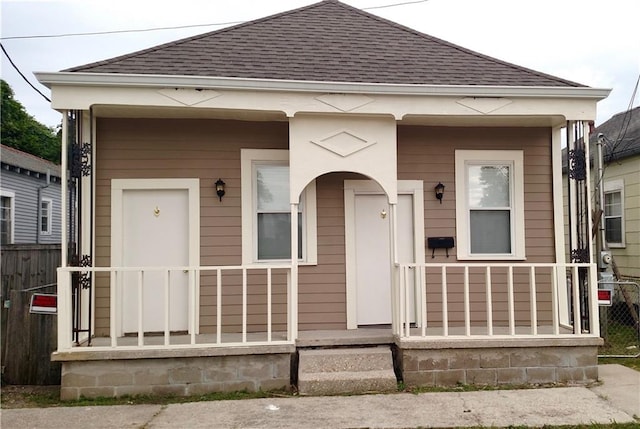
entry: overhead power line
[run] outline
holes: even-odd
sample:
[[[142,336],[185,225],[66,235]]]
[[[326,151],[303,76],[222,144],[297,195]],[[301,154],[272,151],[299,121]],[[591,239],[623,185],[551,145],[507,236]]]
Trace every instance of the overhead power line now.
[[[51,103],[51,100],[32,84],[15,64],[2,44],[0,42],[0,47],[2,51],[12,66],[25,81],[30,86],[39,94],[46,100]]]
[[[227,22],[202,24],[197,24],[178,26],[157,27],[138,29],[117,30],[73,33],[52,34],[44,35],[32,35],[14,36],[0,37],[0,40],[13,40],[36,39],[54,38],[73,37],[86,36],[109,35],[113,34],[136,33],[160,31],[184,29],[242,24],[249,21],[231,21]],[[388,8],[413,4],[425,3],[430,0],[415,0],[398,3],[376,6],[362,8],[361,10],[370,10]]]

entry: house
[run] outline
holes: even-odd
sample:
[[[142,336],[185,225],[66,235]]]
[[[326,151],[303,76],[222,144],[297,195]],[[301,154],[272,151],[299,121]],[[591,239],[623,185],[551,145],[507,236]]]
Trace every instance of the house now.
[[[0,155],[1,167],[0,172],[1,220],[1,245],[20,244],[59,244],[61,240],[61,171],[60,166],[38,157],[4,145],[0,145]]]
[[[68,70],[36,75],[52,92],[52,106],[63,113],[63,150],[79,154],[64,168],[79,199],[74,241],[78,252],[59,269],[58,349],[51,358],[63,364],[61,394],[63,398],[151,393],[194,394],[218,390],[269,390],[295,385],[302,394],[394,389],[397,377],[407,385],[512,384],[591,381],[597,379],[598,320],[595,265],[590,250],[589,200],[572,198],[572,259],[564,258],[561,146],[563,132],[571,149],[586,151],[580,144],[596,114],[596,103],[609,93],[494,59],[386,20],[334,0],[328,0],[250,22]],[[588,165],[578,156],[572,162],[572,187],[578,195],[588,191]]]
[[[590,146],[595,147],[599,135],[603,141],[603,174],[600,180],[596,171],[592,171],[592,180],[593,188],[597,193],[601,183],[604,199],[604,216],[603,231],[607,247],[613,256],[619,271],[624,280],[640,281],[640,207],[640,106],[627,111],[618,113],[595,129],[590,139]]]

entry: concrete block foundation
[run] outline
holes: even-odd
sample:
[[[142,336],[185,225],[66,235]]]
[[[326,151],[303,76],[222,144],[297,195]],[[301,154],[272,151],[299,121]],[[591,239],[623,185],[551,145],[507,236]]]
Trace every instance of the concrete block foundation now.
[[[213,392],[252,391],[286,389],[290,387],[291,353],[271,353],[267,354],[245,354],[237,355],[166,357],[162,358],[140,357],[133,359],[116,359],[71,360],[62,362],[61,400],[73,400],[82,398],[117,397],[128,395],[166,395],[183,396],[200,395]]]
[[[481,340],[430,342],[399,342],[397,354],[404,382],[407,386],[454,386],[458,384],[489,385],[528,385],[562,383],[588,383],[596,381],[598,377],[597,356],[600,339],[589,338],[573,340],[537,340],[519,341]]]

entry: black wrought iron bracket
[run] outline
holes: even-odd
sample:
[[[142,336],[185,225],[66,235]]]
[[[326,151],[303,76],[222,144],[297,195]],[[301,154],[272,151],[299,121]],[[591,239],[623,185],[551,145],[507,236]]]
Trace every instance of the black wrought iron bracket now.
[[[584,181],[586,178],[586,155],[584,149],[577,148],[579,149],[568,150],[568,173],[570,178],[579,181]]]
[[[69,168],[71,178],[80,179],[78,178],[89,176],[91,172],[92,144],[88,142],[82,143],[74,143],[70,145]]]

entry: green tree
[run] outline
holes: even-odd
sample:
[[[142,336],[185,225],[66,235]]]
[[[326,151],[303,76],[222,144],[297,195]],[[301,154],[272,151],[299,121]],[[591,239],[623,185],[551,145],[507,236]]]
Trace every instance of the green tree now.
[[[23,105],[14,98],[14,93],[9,84],[3,80],[0,80],[0,94],[1,98],[0,113],[1,122],[0,129],[0,136],[2,144],[29,153],[56,163],[60,163],[61,149],[61,136],[54,128],[45,126],[27,113]]]

